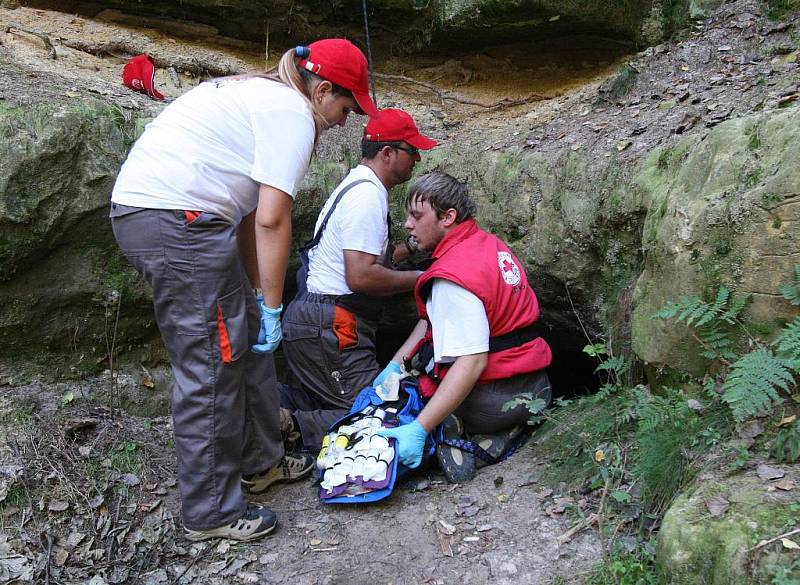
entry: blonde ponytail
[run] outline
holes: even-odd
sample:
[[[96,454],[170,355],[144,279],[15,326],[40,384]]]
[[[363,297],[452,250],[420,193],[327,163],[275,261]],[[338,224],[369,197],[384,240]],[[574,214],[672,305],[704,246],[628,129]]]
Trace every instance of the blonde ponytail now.
[[[294,49],[290,49],[283,54],[277,66],[277,77],[272,69],[270,78],[278,80],[290,87],[306,99],[313,114],[315,126],[315,147],[318,141],[325,124],[324,118],[317,112],[312,100],[312,90],[320,80],[318,78],[304,77],[298,68]]]

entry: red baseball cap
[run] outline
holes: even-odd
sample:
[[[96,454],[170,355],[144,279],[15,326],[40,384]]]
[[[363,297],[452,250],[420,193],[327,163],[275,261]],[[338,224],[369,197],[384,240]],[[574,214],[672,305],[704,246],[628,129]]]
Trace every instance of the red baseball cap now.
[[[127,62],[123,69],[122,78],[125,85],[133,90],[147,94],[151,97],[158,100],[164,100],[166,97],[155,89],[154,84],[155,66],[150,56],[143,54],[134,57]]]
[[[307,48],[309,53],[306,57],[299,60],[298,64],[309,71],[352,92],[358,106],[355,110],[359,114],[373,116],[377,114],[378,110],[369,95],[369,74],[367,60],[361,50],[349,41],[345,39],[324,39],[311,43]]]
[[[378,142],[396,142],[403,141],[421,150],[429,150],[437,146],[438,142],[420,133],[412,117],[403,110],[390,108],[382,109],[376,116],[371,117],[365,129],[364,137],[367,141]]]

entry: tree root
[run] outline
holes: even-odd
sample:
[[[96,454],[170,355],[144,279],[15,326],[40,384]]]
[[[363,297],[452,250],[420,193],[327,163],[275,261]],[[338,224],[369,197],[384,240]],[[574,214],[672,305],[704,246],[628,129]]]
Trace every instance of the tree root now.
[[[57,57],[56,51],[54,46],[47,35],[39,30],[25,27],[13,22],[9,22],[4,29],[4,33],[8,33],[14,30],[26,33],[40,38],[44,43],[48,51],[48,57],[55,60]]]
[[[221,60],[217,62],[207,59],[187,58],[179,55],[167,58],[156,55],[150,55],[155,65],[160,68],[173,69],[198,77],[208,76],[219,77],[239,74],[244,71],[244,66],[237,64],[226,63]],[[98,43],[81,40],[65,40],[61,43],[67,47],[97,56],[113,56],[119,58],[123,58],[149,52],[144,46],[128,41],[115,41]]]
[[[442,102],[446,100],[454,101],[458,103],[477,106],[488,109],[510,107],[549,99],[548,97],[537,92],[532,92],[525,97],[517,99],[507,98],[494,102],[489,103],[471,99],[452,92],[445,91],[431,83],[414,79],[406,76],[389,74],[375,73],[376,79],[418,85],[427,89],[435,93]]]

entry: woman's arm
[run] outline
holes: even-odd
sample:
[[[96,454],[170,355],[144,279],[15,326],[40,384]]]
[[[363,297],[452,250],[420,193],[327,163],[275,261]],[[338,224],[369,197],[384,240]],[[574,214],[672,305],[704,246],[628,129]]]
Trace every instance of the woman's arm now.
[[[273,187],[262,184],[259,189],[259,199],[254,222],[257,269],[265,304],[273,309],[281,305],[291,242],[291,211],[293,200],[287,193]]]

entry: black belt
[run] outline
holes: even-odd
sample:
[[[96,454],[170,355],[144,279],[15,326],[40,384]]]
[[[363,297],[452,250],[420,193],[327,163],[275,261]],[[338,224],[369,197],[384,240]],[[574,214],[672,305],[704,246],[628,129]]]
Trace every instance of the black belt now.
[[[535,323],[530,325],[496,337],[491,337],[489,341],[489,353],[495,353],[519,346],[538,338],[541,337],[539,323]]]

